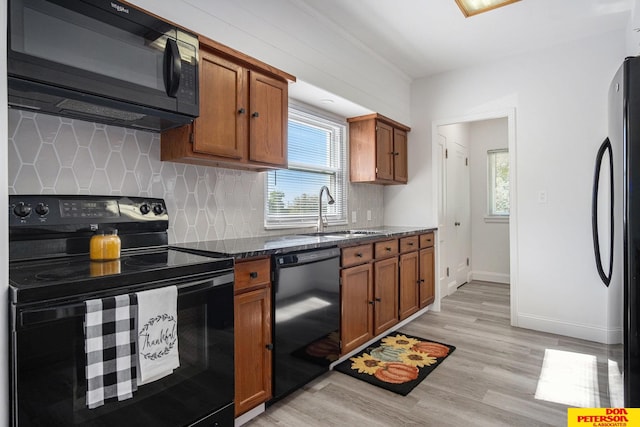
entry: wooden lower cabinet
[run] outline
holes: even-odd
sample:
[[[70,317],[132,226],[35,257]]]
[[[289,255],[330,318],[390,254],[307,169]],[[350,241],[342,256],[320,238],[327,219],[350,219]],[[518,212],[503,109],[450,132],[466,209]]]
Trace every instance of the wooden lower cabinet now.
[[[236,293],[234,299],[234,314],[235,344],[234,351],[235,373],[235,417],[240,415],[268,400],[272,397],[272,343],[271,320],[271,289],[268,277],[269,259],[236,264]],[[260,283],[252,283],[251,280],[256,280]],[[265,277],[264,281],[260,281],[260,277]]]
[[[341,328],[342,354],[348,353],[373,338],[373,269],[371,263],[361,265],[342,269],[341,274]]]
[[[375,304],[374,309],[374,336],[377,336],[398,323],[398,257],[393,257],[383,260],[374,262],[374,300]]]
[[[419,268],[419,255],[418,250],[400,255],[399,264],[400,273],[399,286],[399,320],[403,320],[419,310],[419,291],[420,287]]]
[[[419,275],[420,279],[419,292],[419,307],[422,308],[434,302],[435,298],[435,275],[434,266],[435,256],[434,247],[430,247],[419,250]]]

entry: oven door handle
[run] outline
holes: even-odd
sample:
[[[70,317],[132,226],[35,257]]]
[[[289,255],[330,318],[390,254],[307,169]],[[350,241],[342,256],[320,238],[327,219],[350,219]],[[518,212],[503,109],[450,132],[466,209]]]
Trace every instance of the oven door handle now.
[[[28,309],[18,310],[18,319],[21,327],[26,327],[48,322],[56,321],[74,317],[84,316],[86,312],[85,301],[79,303],[45,307],[47,308]],[[226,274],[203,280],[177,285],[179,297],[193,293],[206,291],[212,288],[223,285],[234,283],[234,273]],[[143,289],[137,289],[136,291],[145,290]]]

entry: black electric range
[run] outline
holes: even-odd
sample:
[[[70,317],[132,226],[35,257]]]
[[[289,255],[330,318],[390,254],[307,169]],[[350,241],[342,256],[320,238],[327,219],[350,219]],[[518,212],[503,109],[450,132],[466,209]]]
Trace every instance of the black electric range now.
[[[117,196],[11,195],[9,199],[9,291],[11,338],[10,364],[11,402],[11,425],[54,425],[77,426],[111,425],[126,426],[151,425],[157,426],[210,425],[232,426],[234,415],[233,259],[193,254],[168,246],[168,214],[163,199]],[[108,399],[98,408],[88,408],[84,326],[87,300],[106,298],[170,286],[177,287],[177,329],[180,364],[173,374],[141,386],[126,400]],[[117,228],[122,247],[120,259],[101,262],[91,261],[89,255],[90,240],[97,230]]]

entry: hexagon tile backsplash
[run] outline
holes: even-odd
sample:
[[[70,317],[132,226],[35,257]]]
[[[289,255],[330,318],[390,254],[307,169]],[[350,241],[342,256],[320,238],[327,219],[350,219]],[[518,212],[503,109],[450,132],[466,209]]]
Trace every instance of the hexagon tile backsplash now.
[[[9,109],[8,164],[9,194],[79,194],[145,196],[165,199],[170,217],[169,238],[171,243],[289,233],[297,230],[268,231],[264,229],[264,173],[240,171],[160,161],[160,135],[153,133]],[[355,210],[357,221],[350,227],[367,227],[383,225],[383,186],[364,184],[349,185],[349,219]],[[366,221],[366,210],[372,211],[372,221]]]

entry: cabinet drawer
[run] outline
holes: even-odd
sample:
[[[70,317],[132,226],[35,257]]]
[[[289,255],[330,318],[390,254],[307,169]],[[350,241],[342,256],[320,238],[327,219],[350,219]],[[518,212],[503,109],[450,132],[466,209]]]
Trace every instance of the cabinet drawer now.
[[[379,259],[384,258],[395,255],[399,253],[398,239],[391,239],[393,240],[388,240],[374,243],[374,247],[375,259]]]
[[[419,248],[419,238],[416,234],[416,236],[412,236],[406,237],[400,239],[400,252],[402,253],[411,251],[416,250]]]
[[[373,257],[373,248],[372,244],[365,244],[365,245],[343,248],[342,253],[341,267],[348,267],[354,265],[365,263],[371,261]]]
[[[236,291],[260,285],[268,285],[270,282],[270,259],[268,258],[263,259],[241,262],[236,263],[235,268],[235,289]]]
[[[419,236],[420,238],[420,248],[433,247],[434,245],[434,234],[435,233],[431,232],[429,233],[423,234]]]

